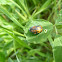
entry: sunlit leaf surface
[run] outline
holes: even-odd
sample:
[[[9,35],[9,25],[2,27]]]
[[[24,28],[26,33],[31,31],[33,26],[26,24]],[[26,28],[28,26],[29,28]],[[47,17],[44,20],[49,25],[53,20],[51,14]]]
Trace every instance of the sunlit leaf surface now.
[[[35,20],[37,19],[30,21],[26,24],[25,29],[26,40],[31,43],[31,42],[40,43],[46,40],[49,34],[51,34],[53,28],[53,24],[47,21],[45,21],[41,19]],[[29,29],[33,26],[37,26],[40,25],[43,27],[43,31],[41,33],[37,34],[35,34],[29,31]]]

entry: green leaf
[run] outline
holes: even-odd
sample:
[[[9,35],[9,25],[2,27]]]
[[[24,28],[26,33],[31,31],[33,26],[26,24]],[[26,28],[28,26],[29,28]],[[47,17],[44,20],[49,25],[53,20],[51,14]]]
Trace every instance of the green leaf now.
[[[10,58],[9,57],[8,62],[12,62],[14,61]]]
[[[7,10],[7,9],[1,6],[0,7],[0,11],[1,11],[7,16],[17,25],[22,28],[25,28],[12,16]]]
[[[58,14],[57,17],[57,19],[55,21],[55,25],[57,28],[58,33],[61,35],[62,33],[62,9],[61,9]]]
[[[29,57],[29,59],[23,59],[22,62],[44,62],[42,60],[35,57]]]
[[[54,44],[53,51],[55,62],[62,62],[62,36],[57,35],[57,36],[54,40],[53,46]]]
[[[37,53],[39,55],[43,57],[46,57],[46,55],[38,50],[39,49],[33,49],[29,51],[28,54],[28,55],[33,56]]]
[[[24,0],[19,0],[21,4],[25,10],[28,15],[30,15],[27,7],[25,3],[27,2]]]
[[[5,57],[4,52],[0,52],[0,62],[5,62]]]
[[[22,11],[25,16],[27,16],[25,12],[22,7],[17,4],[17,3],[12,0],[9,0]]]
[[[32,43],[36,42],[34,43],[40,43],[44,42],[47,38],[49,34],[51,34],[53,28],[53,24],[47,21],[40,19],[34,19],[36,20],[29,21],[26,25],[24,31],[25,29],[25,32],[26,40],[31,43],[34,42]],[[33,26],[37,26],[40,25],[43,27],[43,31],[42,32],[38,34],[34,34],[29,31],[29,29]]]
[[[42,7],[33,15],[35,16],[42,12],[51,4],[51,0],[47,0],[43,5],[44,6],[40,6]]]
[[[57,29],[58,32],[61,36],[62,34],[62,29]]]
[[[11,41],[12,42],[7,42],[4,47],[4,50],[11,49],[9,48],[13,47],[13,42]]]
[[[37,1],[36,0],[32,0],[35,5],[37,4]]]
[[[30,59],[32,60],[27,60],[21,62],[44,62],[42,60],[36,59]]]
[[[56,22],[55,20],[55,25],[62,25],[62,9],[61,9],[58,14],[57,17]]]
[[[0,0],[0,4],[5,5],[7,4],[11,4],[10,0]]]
[[[12,33],[6,30],[7,33],[13,37],[15,41],[17,41],[20,45],[21,46],[25,47],[30,49],[30,48],[27,44],[27,43],[20,39]]]
[[[9,28],[5,27],[5,25],[1,25],[3,26],[0,26],[2,28],[14,33],[15,34],[25,37],[24,35],[16,31],[8,29]]]

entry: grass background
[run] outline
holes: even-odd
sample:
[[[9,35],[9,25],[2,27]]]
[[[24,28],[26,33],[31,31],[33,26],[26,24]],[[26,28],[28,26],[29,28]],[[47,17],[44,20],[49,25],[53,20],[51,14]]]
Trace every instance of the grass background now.
[[[0,62],[62,62],[62,52],[61,54],[62,50],[62,0],[0,0]],[[42,32],[38,34],[34,34],[30,32],[29,31],[30,27],[34,26],[38,26],[36,25],[41,25],[43,27],[43,31]]]

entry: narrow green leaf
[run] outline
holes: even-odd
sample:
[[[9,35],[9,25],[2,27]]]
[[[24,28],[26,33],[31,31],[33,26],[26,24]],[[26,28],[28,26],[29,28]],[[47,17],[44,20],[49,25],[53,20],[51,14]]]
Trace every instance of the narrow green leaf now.
[[[62,25],[62,8],[57,15],[57,19],[55,21],[55,25]]]
[[[4,52],[0,52],[0,62],[5,62],[5,57]]]
[[[47,7],[51,4],[51,0],[47,0],[43,5],[33,16],[35,16],[42,12],[47,8],[49,8]]]
[[[26,21],[26,18],[20,13],[16,10],[14,11],[17,12],[17,13],[22,19]]]
[[[9,57],[8,62],[15,62],[10,58]]]
[[[10,32],[6,30],[7,33],[13,37],[15,41],[17,41],[20,45],[21,46],[31,49],[30,48],[26,43],[26,42],[23,41],[16,36],[12,33],[10,33]]]
[[[25,12],[17,3],[12,0],[9,0],[22,11],[25,16],[27,16]]]
[[[4,7],[0,6],[0,11],[2,11],[5,15],[11,19],[14,23],[22,28],[25,28],[12,16]]]
[[[27,7],[24,2],[27,2],[24,0],[19,0],[21,4],[27,13],[29,15],[30,15]]]
[[[0,0],[0,4],[5,5],[7,4],[11,4],[10,0]]]
[[[32,0],[35,5],[37,4],[36,1],[37,0]]]
[[[55,24],[58,34],[60,34],[61,36],[62,32],[62,8],[57,15],[57,17],[55,21]]]
[[[56,62],[62,62],[62,36],[59,35],[58,34],[54,40],[54,44],[52,45],[54,45],[53,49],[53,53],[55,61]]]
[[[24,35],[20,33],[13,30],[11,30],[7,28],[3,25],[1,26],[0,27],[2,28],[14,33],[15,34],[25,37]]]
[[[36,53],[41,56],[44,57],[46,57],[46,55],[38,50],[39,49],[33,49],[29,51],[28,54],[31,55],[35,55]]]
[[[54,44],[53,46],[53,40],[50,34],[48,37],[48,39],[49,41],[52,48],[53,48]]]
[[[12,40],[11,42],[6,43],[4,47],[4,50],[10,49],[13,45],[13,44]]]

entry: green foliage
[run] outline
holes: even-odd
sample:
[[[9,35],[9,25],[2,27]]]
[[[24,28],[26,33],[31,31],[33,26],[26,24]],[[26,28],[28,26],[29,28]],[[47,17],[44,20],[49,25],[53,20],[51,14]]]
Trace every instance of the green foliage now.
[[[54,44],[53,42],[54,45],[53,50],[55,62],[61,62],[62,60],[62,51],[61,53],[62,49],[62,36],[59,35],[58,34],[54,40]]]
[[[62,1],[60,0],[55,1],[57,0],[0,0],[0,62],[62,62],[62,53],[61,55],[62,49],[62,7],[61,9]],[[41,33],[37,34],[35,34],[29,31],[30,28],[34,26],[39,26],[37,25],[41,25],[43,29]]]
[[[1,0],[0,3],[0,4],[4,5],[9,4],[11,4],[10,0]]]
[[[51,4],[51,0],[47,0],[43,5],[44,6],[40,6],[42,7],[33,15],[35,16],[41,12],[42,12]]]
[[[14,61],[10,58],[9,57],[8,62],[12,62]]]
[[[57,16],[57,18],[55,22],[55,24],[57,28],[58,33],[62,35],[62,11],[61,9]]]
[[[61,62],[62,60],[62,53],[61,55],[62,47],[62,35],[61,37],[62,33],[62,11],[61,9],[57,15],[57,18],[55,22],[56,27],[56,31],[57,35],[55,37],[53,44],[54,48],[53,46],[53,51],[55,62]],[[60,35],[58,35],[59,32]]]
[[[4,52],[0,52],[0,62],[5,62],[5,57]]]
[[[53,24],[47,21],[45,21],[41,19],[35,20],[37,19],[33,20],[32,20],[27,23],[25,27],[25,30],[26,40],[31,43],[33,42],[34,44],[34,42],[37,43],[41,43],[45,41],[47,39],[48,35],[50,35],[52,31],[53,27]],[[34,34],[29,31],[29,29],[33,26],[39,26],[37,25],[41,25],[43,29],[43,31],[39,34]],[[29,18],[29,20],[30,20],[30,19]]]

